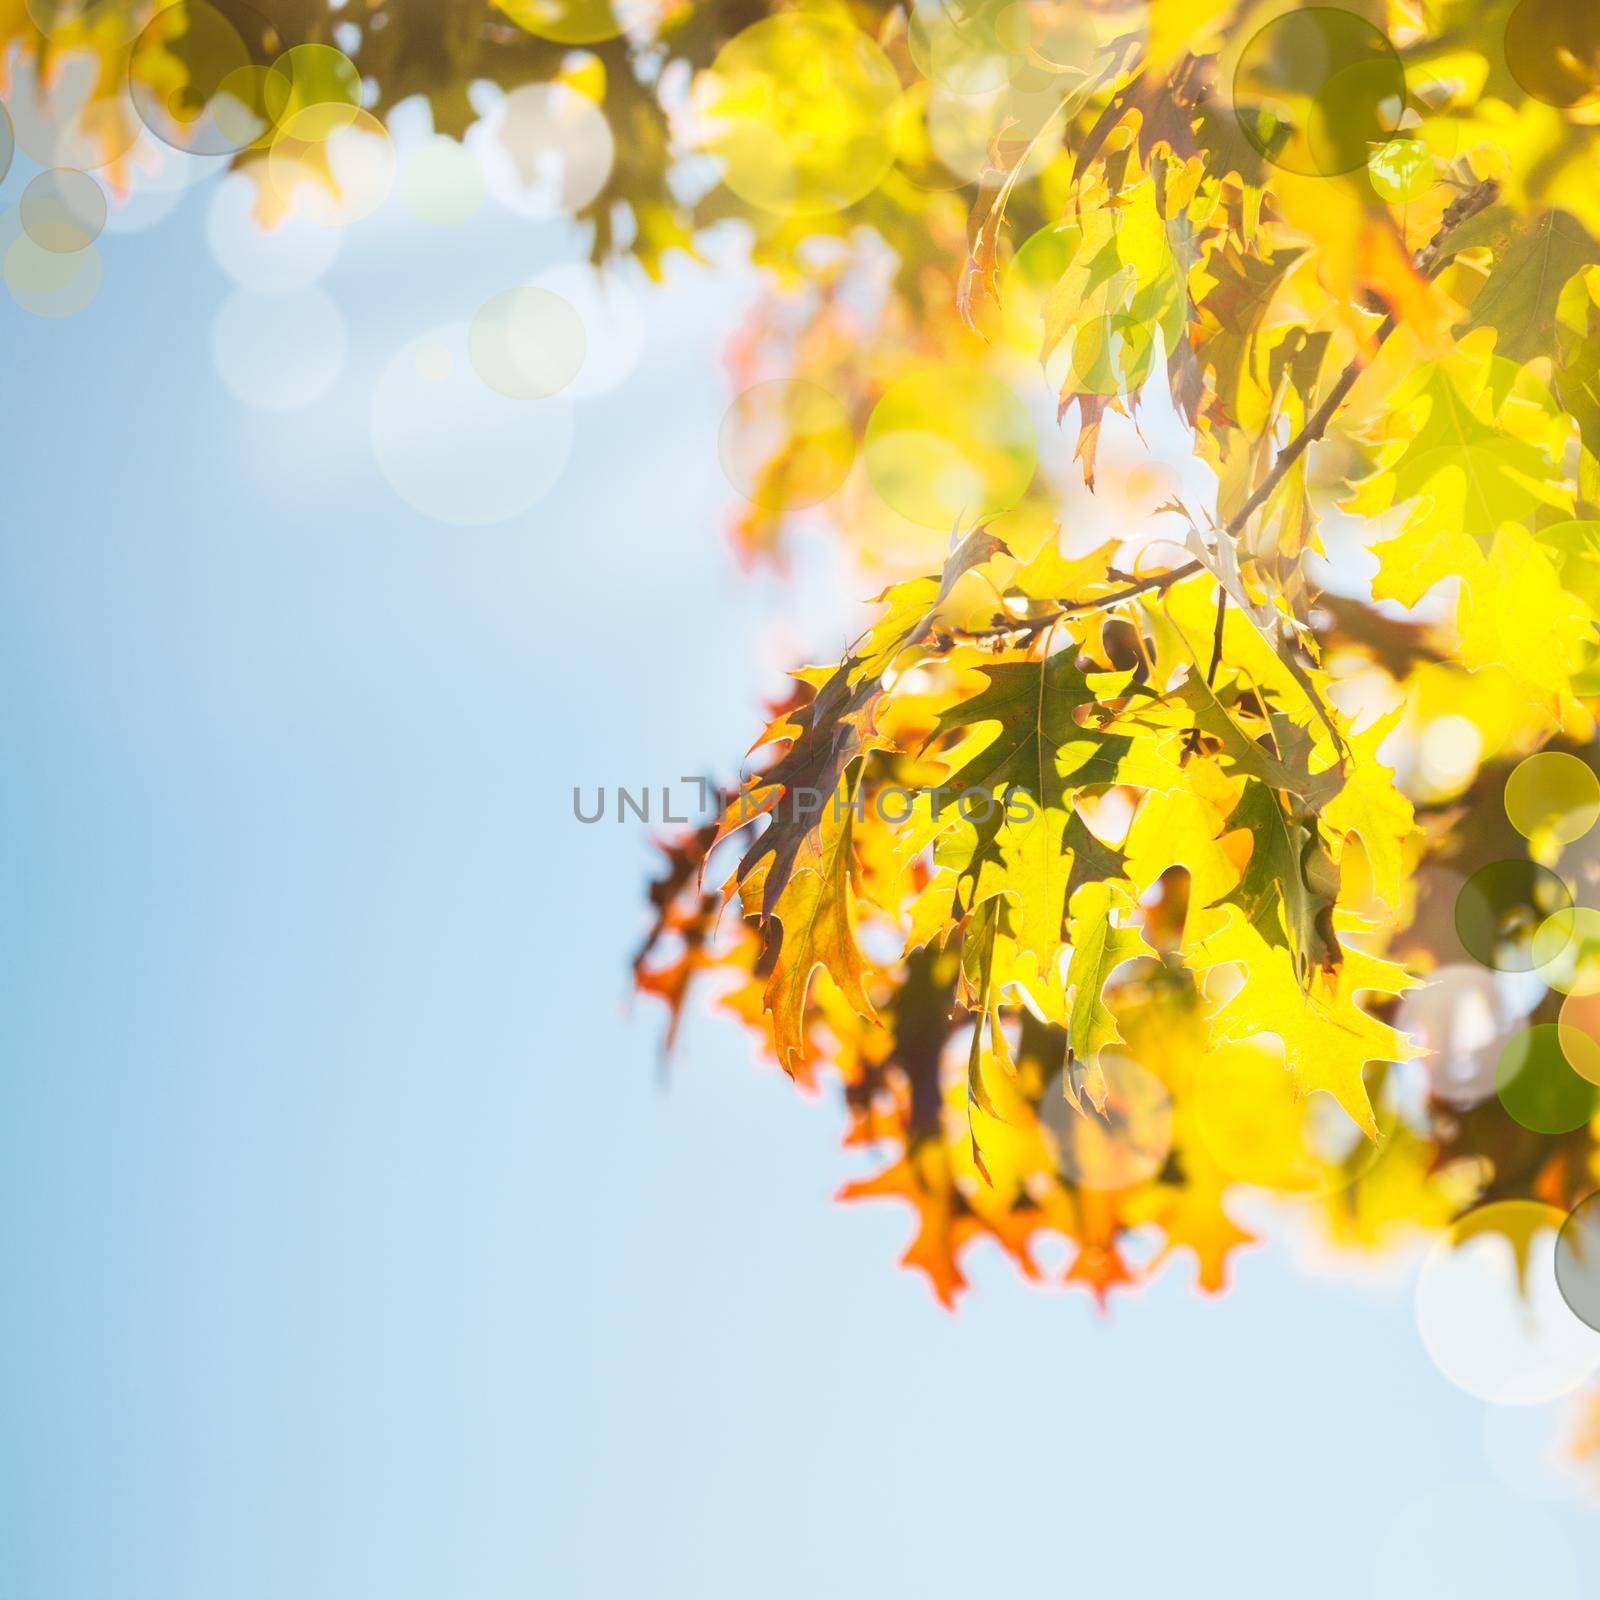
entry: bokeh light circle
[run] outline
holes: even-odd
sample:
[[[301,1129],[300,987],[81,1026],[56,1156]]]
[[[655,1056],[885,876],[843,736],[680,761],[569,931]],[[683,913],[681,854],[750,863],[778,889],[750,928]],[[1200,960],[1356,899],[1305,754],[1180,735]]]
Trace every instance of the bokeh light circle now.
[[[102,233],[107,217],[106,193],[89,174],[70,169],[53,169],[37,174],[24,189],[19,205],[19,216],[25,233],[42,248],[53,253],[70,254],[87,248]]]
[[[890,385],[872,411],[865,430],[864,457],[868,477],[882,501],[914,524],[945,531],[1006,510],[1019,502],[1032,480],[1037,462],[1037,436],[1025,406],[1000,379],[972,368],[940,365],[910,370]]]
[[[647,8],[638,0],[624,0],[620,5],[611,0],[493,0],[497,7],[513,22],[530,34],[554,42],[572,45],[594,44],[618,38],[635,18],[642,20]]]
[[[581,318],[569,302],[548,289],[528,286],[503,292],[485,303],[474,316],[469,326],[468,348],[470,361],[481,380],[498,393],[516,400],[546,399],[567,388],[582,368],[586,351],[586,332]]]
[[[1530,972],[1538,965],[1532,947],[1535,932],[1550,916],[1572,908],[1572,896],[1561,877],[1539,864],[1521,859],[1506,859],[1480,868],[1462,886],[1455,905],[1455,928],[1464,949],[1476,960],[1499,971]]]
[[[215,156],[235,154],[263,140],[288,106],[293,90],[290,73],[253,64],[248,45],[232,21],[203,0],[181,0],[156,12],[135,42],[128,66],[130,95],[144,126],[164,143],[193,154]]]
[[[1578,1031],[1600,1045],[1600,995],[1575,992],[1567,996],[1559,1011],[1559,1024],[1564,1031]],[[1567,1052],[1569,1063],[1575,1071],[1600,1088],[1600,1063],[1593,1054],[1575,1046]]]
[[[724,181],[737,197],[760,209],[787,216],[819,216],[844,209],[871,192],[893,164],[892,112],[900,93],[899,77],[878,44],[848,22],[836,16],[786,14],[757,21],[721,47],[704,82],[708,128],[701,147],[722,160]]]
[[[1505,1044],[1497,1063],[1495,1088],[1506,1114],[1530,1131],[1550,1136],[1568,1133],[1588,1123],[1600,1109],[1600,1044],[1580,1029],[1546,1022],[1521,1031]],[[1580,1074],[1572,1062],[1581,1062],[1584,1069]]]
[[[1173,1143],[1173,1102],[1165,1083],[1148,1069],[1117,1052],[1107,1050],[1100,1059],[1106,1087],[1106,1104],[1103,1114],[1086,1103],[1081,1111],[1072,1107],[1058,1091],[1051,1098],[1060,1102],[1047,1124],[1057,1136],[1059,1170],[1069,1182],[1086,1189],[1111,1192],[1147,1182],[1163,1169]]]
[[[1299,175],[1333,177],[1365,166],[1372,146],[1386,142],[1396,131],[1406,104],[1406,80],[1401,61],[1387,37],[1371,22],[1339,7],[1311,6],[1283,13],[1267,23],[1244,46],[1234,76],[1234,110],[1241,130],[1260,155],[1273,164]]]
[[[1600,780],[1586,762],[1566,752],[1544,751],[1527,757],[1512,772],[1506,783],[1504,801],[1507,818],[1524,838],[1566,845],[1588,833],[1600,818]]]
[[[225,273],[240,287],[260,293],[282,293],[306,288],[321,278],[337,257],[343,244],[340,230],[321,227],[290,213],[267,227],[257,217],[258,181],[245,172],[228,173],[213,192],[207,218],[207,239],[213,257]]]
[[[1305,1138],[1307,1101],[1298,1099],[1279,1053],[1251,1041],[1208,1051],[1198,1062],[1192,1093],[1185,1103],[1205,1151],[1229,1180],[1292,1194],[1309,1194],[1326,1187],[1327,1174]]]
[[[1420,139],[1398,136],[1373,150],[1367,161],[1368,176],[1374,190],[1382,200],[1392,204],[1404,204],[1420,200],[1432,189],[1439,179],[1433,152]]]
[[[223,383],[237,399],[257,410],[272,413],[289,413],[314,403],[330,389],[343,370],[347,346],[345,321],[337,306],[322,291],[313,288],[271,296],[236,290],[218,311],[211,330],[211,359]]]
[[[528,511],[556,485],[570,455],[574,430],[572,408],[566,396],[520,402],[496,393],[480,380],[469,359],[469,327],[462,322],[416,338],[395,356],[378,380],[372,399],[369,428],[379,470],[396,493],[422,515],[453,526],[480,527],[503,523]]]
[[[1081,323],[1071,344],[1070,369],[1077,387],[1091,394],[1118,395],[1136,390],[1151,367],[1156,331],[1150,322],[1133,312],[1104,311]]]
[[[1514,79],[1532,98],[1558,108],[1572,107],[1590,98],[1600,87],[1600,8],[1591,0],[1521,0],[1507,20],[1504,42],[1506,63]]]
[[[1570,1308],[1590,1329],[1600,1332],[1600,1192],[1591,1194],[1574,1208],[1561,1228],[1555,1251],[1555,1274],[1562,1297]]]
[[[0,182],[8,175],[15,154],[15,138],[10,117],[3,101],[0,101]]]
[[[272,141],[267,166],[269,179],[281,202],[295,215],[329,228],[347,225],[373,213],[384,201],[393,187],[397,166],[393,145],[383,124],[365,110],[322,104],[307,107],[287,118]]]
[[[67,318],[84,310],[94,300],[102,281],[102,262],[94,244],[70,253],[50,252],[25,233],[17,206],[0,215],[0,273],[15,303],[33,316],[49,319]]]
[[[543,219],[580,212],[602,192],[611,174],[616,152],[613,136],[605,115],[591,98],[565,82],[520,85],[492,106],[469,132],[467,144],[478,158],[489,195],[517,215]]]
[[[817,384],[802,380],[774,380],[754,385],[739,395],[724,414],[718,436],[719,461],[728,480],[742,496],[764,509],[780,512],[814,506],[829,497],[844,483],[854,459],[855,441],[848,414],[840,400]]]
[[[362,104],[362,84],[359,70],[351,59],[334,46],[321,43],[303,43],[285,50],[272,64],[272,73],[285,87],[284,102],[276,114],[281,125],[310,107],[343,107],[352,111]]]
[[[1470,783],[1478,771],[1483,751],[1483,732],[1470,718],[1453,713],[1431,718],[1427,723],[1418,742],[1417,761],[1421,775],[1432,793],[1440,796],[1457,794]]]
[[[1430,1358],[1446,1378],[1476,1398],[1493,1404],[1536,1405],[1548,1403],[1582,1386],[1600,1366],[1600,1337],[1573,1316],[1557,1285],[1555,1269],[1556,1238],[1566,1218],[1558,1208],[1531,1201],[1502,1201],[1478,1208],[1452,1225],[1431,1247],[1417,1279],[1414,1306],[1418,1330]]]
[[[466,146],[444,135],[437,135],[406,151],[401,167],[400,184],[403,201],[414,216],[433,226],[452,226],[466,221],[477,212],[486,195],[486,184],[476,158]]]
[[[583,366],[566,391],[571,398],[596,398],[613,392],[635,371],[645,343],[647,326],[642,301],[617,269],[603,271],[575,262],[568,262],[535,275],[528,285],[553,291],[573,306],[584,324],[586,339]]]
[[[1432,1097],[1455,1109],[1464,1111],[1495,1096],[1497,1060],[1503,1047],[1544,992],[1542,986],[1521,975],[1500,974],[1481,966],[1458,963],[1440,967],[1401,998],[1394,1025],[1427,1053],[1423,1057]],[[1510,993],[1513,988],[1532,991],[1527,997]]]
[[[16,144],[41,167],[98,171],[119,163],[139,137],[143,127],[124,83],[108,91],[101,81],[101,59],[87,50],[72,49],[55,55],[42,69],[38,59],[14,54],[8,65],[7,104]]]
[[[957,95],[981,96],[1008,84],[1020,63],[1027,39],[1019,38],[1015,19],[1008,17],[1002,29],[999,6],[952,7],[939,0],[932,2],[911,7],[906,43],[913,63],[929,81]]]
[[[1063,129],[1059,122],[1051,123],[1060,105],[1060,93],[1052,89],[1030,93],[1007,86],[980,96],[963,95],[935,86],[928,98],[926,119],[929,143],[945,168],[968,182],[980,180],[993,166],[996,143],[1001,138],[1024,147],[1018,169],[1023,178],[1035,177],[1048,165],[1062,144]]]
[[[121,172],[127,186],[108,210],[104,231],[113,235],[140,233],[154,227],[173,213],[194,189],[225,176],[231,157],[198,155],[172,147],[144,128],[126,157]]]
[[[1531,948],[1535,963],[1534,970],[1547,987],[1563,994],[1593,995],[1600,992],[1600,911],[1580,906],[1554,913],[1535,931]]]

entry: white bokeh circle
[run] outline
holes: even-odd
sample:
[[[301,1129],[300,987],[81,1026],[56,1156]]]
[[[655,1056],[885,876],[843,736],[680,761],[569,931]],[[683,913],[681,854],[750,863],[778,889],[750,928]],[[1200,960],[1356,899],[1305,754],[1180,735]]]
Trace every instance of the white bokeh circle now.
[[[1600,1369],[1600,1335],[1586,1326],[1563,1301],[1555,1276],[1555,1244],[1564,1216],[1555,1208],[1528,1201],[1507,1201],[1471,1212],[1435,1242],[1420,1268],[1415,1291],[1416,1323],[1426,1351],[1445,1378],[1482,1401],[1505,1405],[1541,1405],[1576,1390]],[[1526,1266],[1520,1282],[1512,1237],[1526,1240]]]
[[[467,146],[478,159],[489,194],[514,214],[545,219],[578,213],[600,193],[611,173],[615,155],[614,137],[604,114],[594,101],[567,83],[557,82],[521,85],[491,105],[467,134]]]
[[[643,350],[647,325],[642,300],[616,271],[603,272],[582,263],[569,262],[537,274],[528,280],[530,286],[546,289],[562,297],[577,312],[586,333],[583,363],[564,393],[578,399],[596,398],[613,392],[634,372]]]
[[[222,269],[239,287],[263,295],[304,290],[319,280],[338,257],[343,232],[292,214],[283,216],[271,228],[263,227],[256,216],[259,193],[258,180],[245,172],[230,173],[213,191],[207,218],[207,238],[212,255]]]
[[[312,287],[287,294],[266,295],[238,290],[219,309],[211,329],[212,360],[223,383],[235,397],[259,411],[282,413],[302,409],[325,394],[343,370],[347,345],[344,319],[337,306],[321,291]]]
[[[468,326],[460,322],[412,339],[386,366],[373,392],[370,419],[371,439],[379,470],[396,493],[422,515],[453,526],[482,527],[506,522],[528,511],[556,485],[570,455],[574,433],[573,409],[564,395],[543,399],[512,399],[491,389],[476,374],[469,355]]]

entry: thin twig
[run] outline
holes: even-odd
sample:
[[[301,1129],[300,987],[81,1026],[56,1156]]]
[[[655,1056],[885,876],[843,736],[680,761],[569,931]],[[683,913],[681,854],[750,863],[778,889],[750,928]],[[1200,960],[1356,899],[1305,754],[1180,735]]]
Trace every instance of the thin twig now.
[[[1207,686],[1214,686],[1222,659],[1224,628],[1228,598],[1226,589],[1219,586],[1211,658],[1207,673]]]
[[[1007,637],[1015,635],[1031,638],[1068,616],[1088,614],[1117,606],[1144,593],[1167,588],[1202,569],[1202,564],[1196,559],[1182,565],[1135,582],[1122,589],[1106,595],[1079,601],[1065,602],[1050,612],[981,629],[949,630],[952,636],[966,640]]]

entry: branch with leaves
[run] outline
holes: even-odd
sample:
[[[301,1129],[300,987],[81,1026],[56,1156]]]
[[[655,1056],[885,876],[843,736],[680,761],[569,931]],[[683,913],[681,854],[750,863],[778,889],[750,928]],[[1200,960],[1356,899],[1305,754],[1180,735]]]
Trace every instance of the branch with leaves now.
[[[988,1236],[1033,1273],[1032,1240],[1055,1231],[1078,1245],[1072,1274],[1101,1293],[1138,1275],[1121,1254],[1128,1230],[1153,1224],[1217,1286],[1243,1236],[1224,1203],[1240,1181],[1327,1196],[1329,1232],[1370,1247],[1407,1228],[1438,1228],[1488,1195],[1574,1204],[1600,1177],[1588,1130],[1540,1139],[1498,1106],[1462,1118],[1437,1039],[1399,1028],[1419,978],[1468,959],[1424,885],[1483,863],[1481,840],[1526,860],[1542,846],[1482,825],[1519,760],[1540,748],[1586,749],[1600,584],[1587,525],[1595,429],[1587,421],[1591,265],[1600,212],[1575,178],[1588,134],[1551,124],[1544,147],[1507,159],[1465,86],[1420,81],[1391,142],[1350,173],[1297,173],[1244,139],[1223,87],[1260,8],[1240,6],[1198,31],[1111,49],[1032,137],[994,142],[962,250],[940,262],[931,200],[882,228],[916,278],[915,314],[850,327],[842,361],[837,283],[797,334],[792,319],[753,329],[743,372],[825,384],[864,425],[900,369],[942,359],[1021,381],[1019,356],[1042,366],[1087,477],[1135,533],[1092,546],[1073,528],[1098,516],[1070,482],[1041,473],[1018,504],[988,514],[934,572],[889,584],[876,621],[840,662],[798,676],[809,709],[775,719],[763,740],[773,757],[725,828],[761,827],[727,882],[755,935],[730,1002],[793,1072],[835,1069],[851,1110],[849,1142],[890,1145],[891,1164],[850,1196],[898,1195],[919,1215],[909,1259],[950,1297],[970,1242]],[[1217,490],[1180,540],[1126,498],[1132,432],[1116,432],[1160,383]],[[830,513],[845,547],[881,568],[886,524],[869,473],[841,489]],[[894,1043],[912,972],[945,962],[948,991],[924,1027],[914,1090]],[[1317,580],[1327,517],[1377,550],[1377,579]],[[1476,756],[1447,771],[1429,754],[1428,731],[1452,718],[1470,725]],[[1330,1096],[1356,1140],[1329,1161],[1309,1131]],[[1437,35],[1458,52],[1497,24],[1452,7]],[[785,805],[792,788],[839,796],[838,817]],[[1456,606],[1403,614],[1445,578],[1456,581]],[[1446,53],[1412,21],[1407,64]],[[929,1038],[938,1037],[939,1115],[930,1119]],[[782,537],[782,512],[764,517],[763,549]],[[1428,1112],[1402,1110],[1420,1073]],[[894,795],[888,821],[861,798]],[[1107,490],[1108,441],[1122,464]]]
[[[427,100],[435,130],[459,138],[486,92],[557,83],[603,110],[614,150],[604,185],[578,208],[595,258],[631,257],[650,273],[731,236],[767,287],[727,359],[736,390],[786,396],[745,439],[731,415],[739,556],[779,566],[797,530],[827,531],[878,610],[842,660],[799,670],[726,817],[671,840],[634,975],[677,1022],[706,983],[800,1082],[839,1085],[850,1144],[877,1156],[848,1198],[900,1198],[918,1219],[907,1260],[953,1301],[967,1250],[987,1239],[1034,1276],[1041,1237],[1071,1241],[1070,1278],[1103,1295],[1189,1254],[1204,1287],[1220,1288],[1246,1235],[1227,1208],[1242,1184],[1310,1197],[1332,1237],[1366,1251],[1504,1198],[1566,1210],[1600,1183],[1590,1091],[1557,1081],[1577,1120],[1542,1132],[1423,997],[1467,992],[1493,1016],[1493,1054],[1549,1023],[1585,1029],[1586,943],[1533,959],[1554,898],[1600,911],[1600,857],[1545,817],[1511,828],[1506,789],[1534,753],[1560,754],[1592,769],[1600,642],[1600,215],[1592,51],[1521,34],[1513,0],[1287,8],[1271,0],[1086,0],[766,6],[697,0],[611,11],[604,0],[374,0],[363,8],[219,1],[215,8],[263,82],[297,44],[330,50],[349,107]],[[134,67],[128,31],[58,7],[46,38],[13,6],[6,40],[49,81],[74,51],[99,61],[81,132],[117,175],[135,74],[187,106],[217,67],[197,26]],[[1461,883],[1509,861],[1532,889],[1489,904],[1469,945],[1461,932]],[[560,128],[498,134],[529,171],[564,158]],[[1523,1014],[1505,1015],[1496,962],[1551,979]],[[272,210],[270,126],[235,154]],[[291,104],[326,90],[295,79]]]

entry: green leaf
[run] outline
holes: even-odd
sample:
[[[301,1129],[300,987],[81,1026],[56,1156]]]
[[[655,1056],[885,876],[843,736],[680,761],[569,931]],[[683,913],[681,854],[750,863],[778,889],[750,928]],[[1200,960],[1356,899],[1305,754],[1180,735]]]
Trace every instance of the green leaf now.
[[[1485,326],[1496,329],[1496,354],[1520,364],[1549,353],[1559,300],[1567,281],[1585,266],[1600,263],[1600,246],[1578,220],[1565,210],[1553,209],[1531,218],[1519,219],[1501,207],[1484,215],[1493,222],[1470,237],[1469,242],[1489,244],[1492,254],[1489,276],[1473,302],[1466,332]]]
[[[981,668],[988,684],[982,692],[944,711],[936,728],[938,736],[964,730],[971,735],[949,754],[953,770],[947,789],[960,795],[935,796],[924,804],[925,828],[936,838],[935,863],[956,874],[964,907],[974,907],[995,894],[1010,893],[1018,903],[1021,943],[1037,952],[1043,967],[1061,947],[1074,854],[1066,842],[1073,797],[1086,787],[1120,781],[1134,741],[1076,721],[1074,711],[1096,705],[1101,696],[1067,651],[1041,661],[1009,662]],[[1119,675],[1106,674],[1101,694],[1123,686]]]
[[[1469,362],[1427,363],[1394,396],[1390,410],[1404,441],[1351,495],[1345,508],[1370,516],[1403,504],[1411,506],[1411,522],[1451,534],[1464,533],[1486,544],[1505,523],[1524,524],[1544,506],[1565,507],[1571,502],[1553,455],[1557,432],[1549,404],[1525,391],[1495,392],[1490,385],[1508,372],[1497,361],[1474,366]]]
[[[1248,831],[1252,839],[1252,851],[1238,885],[1220,903],[1237,905],[1267,944],[1288,949],[1303,982],[1314,969],[1332,970],[1340,964],[1343,954],[1331,922],[1339,883],[1338,874],[1310,816],[1289,817],[1275,792],[1263,782],[1250,780],[1226,825],[1226,832]]]
[[[1156,955],[1136,926],[1120,926],[1115,918],[1131,913],[1135,904],[1125,888],[1104,881],[1087,883],[1074,892],[1071,903],[1071,953],[1066,980],[1071,994],[1068,1018],[1069,1063],[1064,1081],[1068,1097],[1076,1104],[1080,1093],[1103,1113],[1108,1091],[1100,1058],[1104,1049],[1122,1041],[1117,1021],[1105,1003],[1104,990],[1116,968],[1131,959]]]

